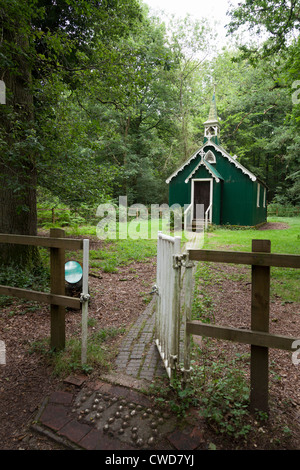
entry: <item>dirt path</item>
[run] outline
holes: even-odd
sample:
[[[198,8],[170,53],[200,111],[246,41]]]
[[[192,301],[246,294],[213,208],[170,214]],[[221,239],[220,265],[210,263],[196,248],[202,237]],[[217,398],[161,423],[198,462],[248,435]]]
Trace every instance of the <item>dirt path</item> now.
[[[272,448],[272,444],[278,441],[279,445],[300,449],[300,366],[292,363],[292,352],[269,349],[269,393],[270,415],[269,423],[265,426],[260,427],[261,434],[253,448],[260,448],[265,449]],[[211,263],[209,268],[213,274],[211,283],[205,287],[207,296],[212,300],[213,323],[225,326],[250,329],[251,307],[251,296],[250,267]],[[275,296],[271,299],[270,308],[270,333],[300,338],[300,304],[295,302],[283,302],[281,298]],[[214,359],[221,357],[231,361],[238,357],[246,359],[238,362],[238,367],[242,367],[249,381],[250,375],[250,346],[241,344],[211,339],[196,340],[204,352],[207,348]],[[288,441],[284,444],[284,436],[289,437]]]

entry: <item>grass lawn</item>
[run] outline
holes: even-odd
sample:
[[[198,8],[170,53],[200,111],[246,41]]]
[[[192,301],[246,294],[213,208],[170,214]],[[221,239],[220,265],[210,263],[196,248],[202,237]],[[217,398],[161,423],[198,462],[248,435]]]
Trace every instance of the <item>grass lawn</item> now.
[[[271,252],[276,253],[295,254],[300,255],[300,217],[291,218],[277,217],[268,218],[268,222],[274,222],[287,224],[290,228],[284,229],[259,230],[253,229],[240,229],[218,228],[206,234],[204,248],[207,249],[241,251],[251,251],[252,239],[267,239],[271,241]],[[271,267],[271,295],[278,295],[286,302],[291,301],[296,302],[300,302],[300,292],[299,288],[300,282],[300,274],[299,269],[285,268],[279,268]]]
[[[101,248],[94,249],[90,249],[89,256],[89,263],[91,272],[101,269],[105,272],[116,272],[120,266],[125,265],[134,261],[143,262],[148,260],[148,259],[156,256],[157,246],[157,242],[156,238],[151,239],[151,238],[143,227],[143,230],[140,234],[140,238],[133,239],[128,236],[128,238],[118,238],[114,236],[101,239]],[[95,226],[83,226],[81,227],[71,228],[66,228],[66,234],[71,237],[73,236],[92,237],[97,238],[97,231]],[[75,254],[69,252],[69,256],[74,257],[80,262],[81,261],[82,253],[78,252]],[[119,234],[117,226],[117,236]]]
[[[271,241],[271,251],[277,253],[300,254],[300,217],[294,218],[272,217],[274,218],[268,218],[268,222],[275,222],[288,224],[290,228],[283,230],[275,230],[239,229],[233,230],[226,228],[219,228],[214,231],[206,238],[204,248],[211,249],[225,249],[244,251],[251,251],[251,243],[252,239],[267,239]]]

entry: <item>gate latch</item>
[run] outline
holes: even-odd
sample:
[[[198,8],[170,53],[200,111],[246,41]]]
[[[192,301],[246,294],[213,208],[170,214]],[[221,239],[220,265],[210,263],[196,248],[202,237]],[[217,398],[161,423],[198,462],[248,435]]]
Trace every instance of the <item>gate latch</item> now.
[[[151,288],[153,289],[148,293],[152,295],[155,294],[159,294],[159,290],[157,285],[155,285]]]
[[[173,268],[180,268],[182,267],[189,268],[194,266],[193,262],[189,260],[189,257],[187,253],[182,253],[184,254],[174,255],[173,256]]]
[[[178,254],[180,255],[173,255],[173,268],[180,268],[183,264],[184,259],[184,255]]]

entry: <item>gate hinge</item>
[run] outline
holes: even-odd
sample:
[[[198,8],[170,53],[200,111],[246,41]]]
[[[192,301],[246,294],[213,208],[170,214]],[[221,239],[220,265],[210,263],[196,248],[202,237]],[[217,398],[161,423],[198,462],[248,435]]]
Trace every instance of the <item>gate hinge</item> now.
[[[175,369],[176,368],[177,360],[178,359],[177,355],[170,355],[170,365],[171,369]]]
[[[182,265],[186,268],[193,268],[194,266],[194,262],[189,259],[189,254],[187,253],[185,253],[181,256],[183,256]]]

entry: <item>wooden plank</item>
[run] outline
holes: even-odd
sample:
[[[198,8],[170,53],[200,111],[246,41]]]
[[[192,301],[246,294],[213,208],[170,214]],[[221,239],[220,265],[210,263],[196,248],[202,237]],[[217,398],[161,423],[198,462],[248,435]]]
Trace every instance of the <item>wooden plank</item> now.
[[[67,250],[77,250],[82,249],[83,245],[83,240],[72,239],[66,238],[45,237],[35,236],[30,236],[10,234],[0,234],[0,243],[15,244],[19,244],[30,245],[54,248],[61,248]]]
[[[65,250],[62,248],[58,248],[50,247],[50,285],[52,294],[65,295]],[[51,328],[51,338],[50,340],[51,348],[58,351],[65,348],[65,307],[60,305],[50,304]],[[54,238],[63,238],[65,232],[61,229],[50,229],[50,236]]]
[[[190,260],[199,261],[215,262],[224,263],[241,264],[263,266],[285,267],[294,268],[300,268],[300,255],[281,254],[277,254],[258,252],[260,253],[244,252],[223,251],[215,250],[202,250],[190,249],[188,251]]]
[[[41,303],[54,304],[76,309],[81,309],[81,304],[80,299],[61,295],[58,295],[31,290],[24,289],[7,286],[0,285],[0,295],[4,295],[11,296],[19,298],[23,298],[27,300],[36,301]]]
[[[269,333],[269,315],[270,293],[270,266],[252,265],[251,318],[251,330]],[[258,410],[268,412],[269,362],[269,354],[268,347],[255,345],[251,344],[250,388],[250,407],[252,411]],[[271,253],[271,242],[268,240],[252,240],[252,252],[262,252]]]
[[[207,324],[196,321],[187,322],[187,334],[211,337],[216,339],[225,340],[247,344],[252,344],[258,346],[291,351],[293,342],[300,338],[294,338],[281,335],[277,335],[269,333],[266,333],[244,329],[240,329],[231,327],[225,327],[218,325]]]

